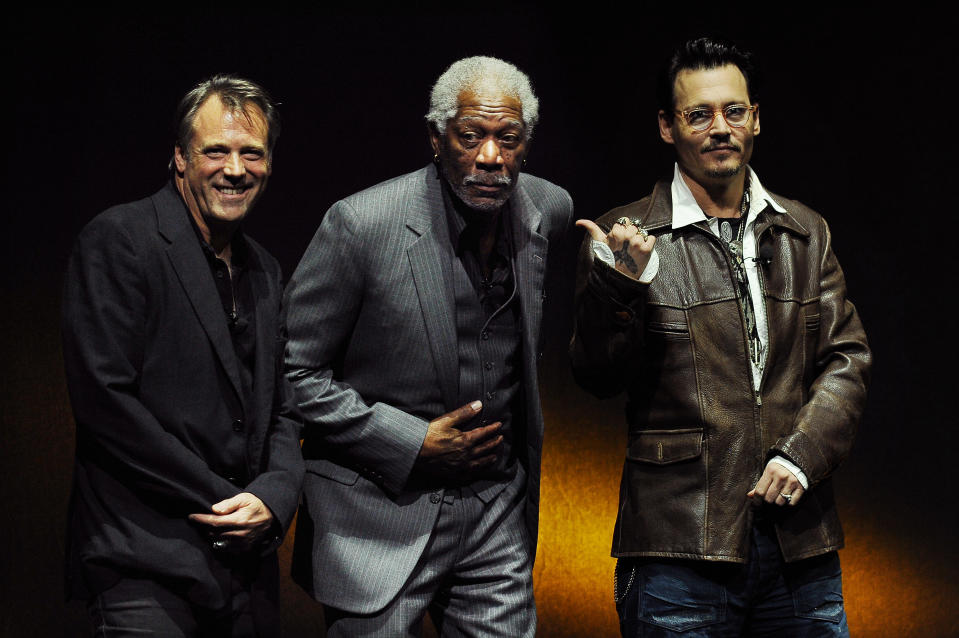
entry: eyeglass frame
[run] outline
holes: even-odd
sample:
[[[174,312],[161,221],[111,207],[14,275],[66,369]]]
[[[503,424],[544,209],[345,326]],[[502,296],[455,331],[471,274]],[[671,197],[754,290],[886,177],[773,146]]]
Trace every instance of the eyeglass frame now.
[[[706,107],[697,107],[686,110],[673,110],[678,114],[682,115],[684,123],[691,129],[698,132],[704,132],[709,130],[714,124],[718,113],[722,115],[723,119],[730,127],[737,128],[744,128],[747,124],[749,120],[749,116],[758,110],[759,104],[754,104],[750,105],[738,103],[739,104],[731,104],[718,109],[714,109]],[[695,128],[689,122],[687,115],[695,111],[710,111],[712,114],[712,118],[707,126],[703,128]],[[735,107],[745,107],[749,115],[746,118],[741,124],[732,124],[726,117],[726,110]]]

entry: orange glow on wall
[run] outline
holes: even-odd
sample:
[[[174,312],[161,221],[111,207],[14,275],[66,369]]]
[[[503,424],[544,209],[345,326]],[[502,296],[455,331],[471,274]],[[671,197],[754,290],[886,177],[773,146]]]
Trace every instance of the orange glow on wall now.
[[[612,574],[615,561],[609,554],[618,498],[618,489],[626,442],[625,427],[620,406],[616,401],[600,403],[581,396],[575,400],[564,401],[563,410],[546,410],[547,435],[544,449],[539,546],[534,572],[540,637],[619,637],[618,621],[614,607]],[[855,507],[841,508],[840,513],[846,533],[847,548],[840,552],[844,578],[844,594],[851,635],[858,637],[894,638],[959,636],[959,585],[948,578],[954,567],[945,563],[936,564],[931,547],[925,550],[876,527]]]
[[[621,400],[597,401],[588,397],[570,382],[566,387],[561,379],[544,400],[546,432],[542,470],[539,546],[534,572],[539,638],[614,638],[620,635],[613,599],[613,559],[609,555],[626,439]],[[876,514],[885,501],[868,498],[868,490],[851,489],[857,500],[839,503],[848,547],[840,552],[844,578],[844,593],[851,634],[857,638],[934,638],[959,636],[959,585],[949,577],[956,571],[948,556],[942,555],[943,542],[916,543],[918,537],[928,538],[930,530],[915,530],[904,535],[885,528]],[[284,609],[284,631],[287,636],[323,636],[322,609],[288,578],[292,540],[292,530],[279,554],[284,571],[281,599]],[[428,621],[424,637],[431,638],[437,635]],[[836,484],[857,479],[839,475]]]

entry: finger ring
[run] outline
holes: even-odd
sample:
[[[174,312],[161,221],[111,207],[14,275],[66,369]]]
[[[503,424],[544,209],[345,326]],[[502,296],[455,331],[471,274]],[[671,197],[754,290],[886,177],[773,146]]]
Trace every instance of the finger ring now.
[[[793,495],[791,494],[780,493],[781,497],[788,502],[791,502]]]
[[[648,239],[649,235],[648,231],[642,227],[638,226],[637,229],[638,234],[642,236],[644,240]]]
[[[229,542],[225,539],[218,539],[213,541],[212,545],[213,545],[214,549],[219,550],[223,550],[229,547]]]
[[[628,227],[634,225],[632,220],[629,218],[625,216],[623,216],[616,220],[616,224],[617,223],[626,227]]]

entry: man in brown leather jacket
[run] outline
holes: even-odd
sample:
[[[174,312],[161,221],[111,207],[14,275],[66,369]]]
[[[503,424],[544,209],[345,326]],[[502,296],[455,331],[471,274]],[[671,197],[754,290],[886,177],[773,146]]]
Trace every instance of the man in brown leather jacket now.
[[[661,81],[659,123],[661,139],[675,147],[677,158],[673,179],[656,184],[651,196],[609,212],[595,222],[578,221],[587,231],[578,278],[575,333],[570,347],[574,373],[581,386],[602,398],[626,391],[629,434],[612,554],[618,557],[616,599],[623,635],[634,636],[798,635],[848,636],[837,551],[844,544],[829,477],[849,452],[864,405],[871,356],[861,323],[849,299],[825,220],[802,204],[768,193],[748,164],[755,136],[760,132],[758,98],[752,55],[730,44],[705,38],[684,43],[673,55]]]

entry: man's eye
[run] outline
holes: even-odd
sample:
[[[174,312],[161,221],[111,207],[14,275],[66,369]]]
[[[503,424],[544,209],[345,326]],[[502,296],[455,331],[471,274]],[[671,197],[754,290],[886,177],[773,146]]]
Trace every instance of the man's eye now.
[[[244,159],[248,161],[256,161],[260,160],[264,158],[264,154],[260,152],[256,151],[250,151],[243,154]]]
[[[514,134],[509,134],[502,136],[501,140],[504,145],[511,146],[515,146],[519,144],[520,139],[518,135]]]
[[[689,111],[687,115],[687,119],[690,125],[694,126],[698,124],[702,124],[711,120],[713,115],[712,112],[706,109],[694,109],[696,110]]]
[[[221,150],[214,149],[212,150],[208,150],[204,153],[207,158],[212,159],[221,159],[225,157],[226,153]]]
[[[745,105],[735,105],[725,108],[725,118],[736,121],[741,121],[746,117],[749,111]]]
[[[465,132],[460,135],[461,139],[464,143],[475,143],[479,141],[479,135],[474,132]]]

